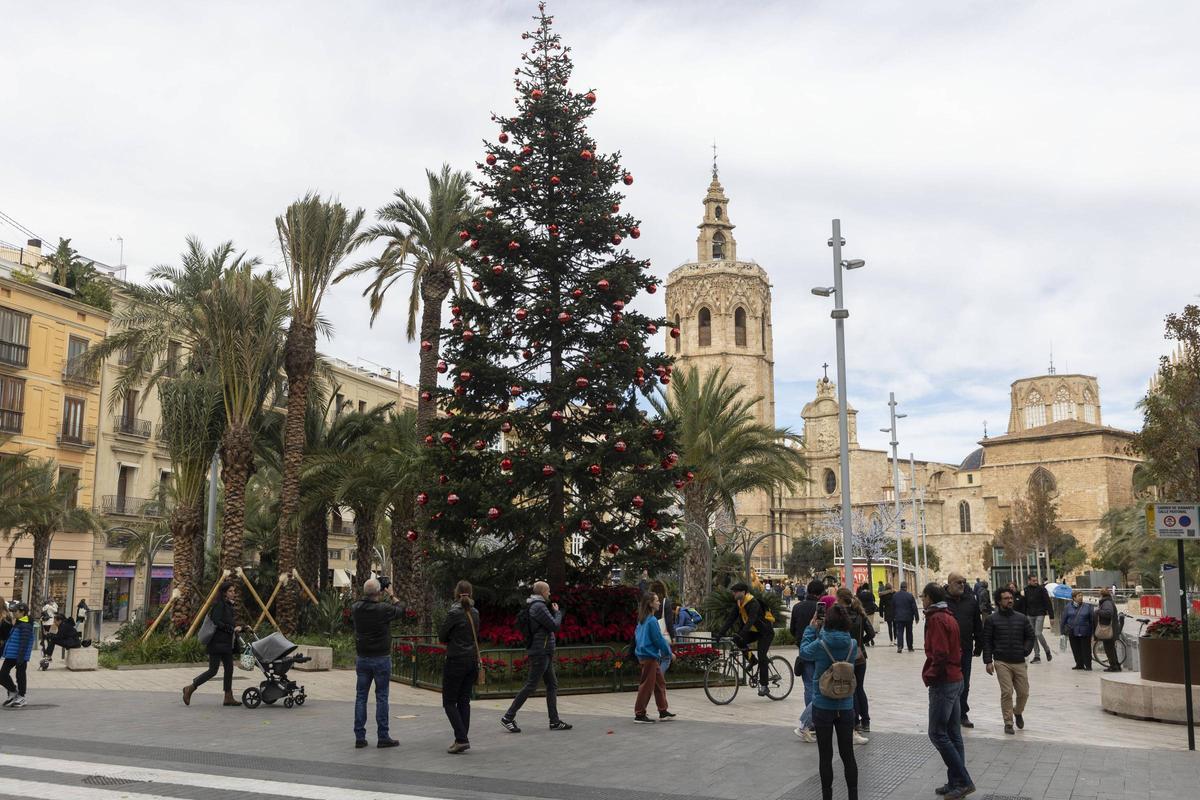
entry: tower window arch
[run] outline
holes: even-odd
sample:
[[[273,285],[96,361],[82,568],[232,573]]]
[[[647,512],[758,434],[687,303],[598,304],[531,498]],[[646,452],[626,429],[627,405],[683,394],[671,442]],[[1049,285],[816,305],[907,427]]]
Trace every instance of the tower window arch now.
[[[1074,418],[1074,408],[1066,387],[1060,387],[1056,392],[1052,409],[1053,417],[1053,421],[1056,422]]]
[[[679,353],[681,349],[681,345],[682,335],[681,336],[674,338],[674,352]],[[674,326],[676,329],[680,329],[680,318],[677,314],[674,319]]]
[[[722,219],[723,215],[723,210],[721,205],[715,206],[714,215],[717,220]]]
[[[1046,416],[1045,401],[1038,391],[1034,390],[1028,395],[1025,406],[1025,428],[1034,428],[1042,426],[1046,424]]]
[[[1042,466],[1038,466],[1030,476],[1029,483],[1031,487],[1036,486],[1049,495],[1054,495],[1057,491],[1057,482],[1051,472]]]
[[[735,346],[747,347],[747,337],[746,314],[745,309],[739,306],[735,311],[734,316],[734,330]]]
[[[698,342],[699,346],[710,346],[712,326],[711,321],[711,311],[706,307],[702,307],[698,314]]]
[[[969,503],[965,500],[961,500],[958,508],[959,514],[960,532],[966,533],[971,531],[971,512]]]
[[[720,260],[724,259],[725,238],[721,231],[714,234],[712,241],[712,254],[713,260]]]
[[[1090,423],[1097,424],[1097,409],[1094,398],[1090,390],[1085,389],[1083,395],[1083,421]]]

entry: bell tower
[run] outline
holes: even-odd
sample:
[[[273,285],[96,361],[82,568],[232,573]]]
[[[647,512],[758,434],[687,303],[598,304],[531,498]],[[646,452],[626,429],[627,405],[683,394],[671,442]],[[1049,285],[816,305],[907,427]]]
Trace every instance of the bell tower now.
[[[704,200],[704,214],[702,222],[698,227],[700,232],[697,239],[697,262],[720,261],[736,262],[736,242],[732,233],[735,226],[729,221],[728,212],[729,201],[718,178],[718,172],[714,157],[714,162],[711,182]]]

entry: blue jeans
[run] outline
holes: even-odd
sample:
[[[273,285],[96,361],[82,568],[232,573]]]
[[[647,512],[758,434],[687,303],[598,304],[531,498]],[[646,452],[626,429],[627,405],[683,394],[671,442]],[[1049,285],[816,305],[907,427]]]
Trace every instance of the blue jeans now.
[[[357,657],[356,662],[356,691],[354,725],[355,738],[360,741],[366,739],[367,699],[372,683],[375,687],[376,706],[375,715],[378,739],[385,740],[389,738],[389,685],[392,661],[390,655],[375,657]]]
[[[816,683],[814,677],[816,663],[808,661],[802,661],[803,671],[801,676],[803,684],[805,707],[799,718],[799,726],[803,729],[813,729],[812,716],[812,704]]]
[[[928,687],[929,707],[928,732],[929,738],[941,756],[947,768],[947,781],[950,786],[957,787],[973,785],[973,781],[967,771],[965,761],[965,752],[960,725],[961,713],[959,701],[963,683],[959,682],[935,684]]]

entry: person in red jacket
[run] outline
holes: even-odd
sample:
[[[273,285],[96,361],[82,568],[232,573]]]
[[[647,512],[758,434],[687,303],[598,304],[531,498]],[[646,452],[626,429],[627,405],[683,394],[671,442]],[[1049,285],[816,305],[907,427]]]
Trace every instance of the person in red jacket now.
[[[965,751],[960,726],[961,713],[960,699],[963,683],[961,664],[962,655],[959,626],[947,603],[947,594],[944,587],[932,582],[924,587],[920,597],[926,613],[925,632],[925,646],[926,658],[922,673],[922,680],[928,688],[929,702],[928,736],[946,764],[948,779],[946,785],[934,791],[948,800],[958,800],[975,791],[975,787],[966,767]]]

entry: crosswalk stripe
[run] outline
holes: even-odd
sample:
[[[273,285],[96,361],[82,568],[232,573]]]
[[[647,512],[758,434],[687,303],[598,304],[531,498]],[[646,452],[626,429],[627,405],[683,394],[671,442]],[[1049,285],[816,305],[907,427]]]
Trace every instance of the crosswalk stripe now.
[[[137,767],[82,761],[0,753],[0,766],[39,772],[52,772],[56,774],[96,775],[150,784],[158,783],[298,798],[302,800],[328,800],[332,790],[340,800],[437,800],[427,796],[364,790],[350,790],[329,786],[257,779],[215,774]],[[46,797],[55,800],[74,800],[78,798],[99,798],[116,797],[111,790],[95,787],[83,787],[6,778],[0,778],[0,793],[26,795],[24,791],[8,791],[5,784],[28,784],[32,787],[53,787],[54,794],[28,794],[29,797]],[[159,800],[159,795],[137,793],[139,788],[153,789],[152,784],[142,787],[113,787],[135,800]]]
[[[181,800],[160,795],[146,794],[131,795],[122,787],[107,789],[97,787],[75,786],[27,780],[0,778],[0,794],[34,800],[103,800],[125,798],[140,800]]]

